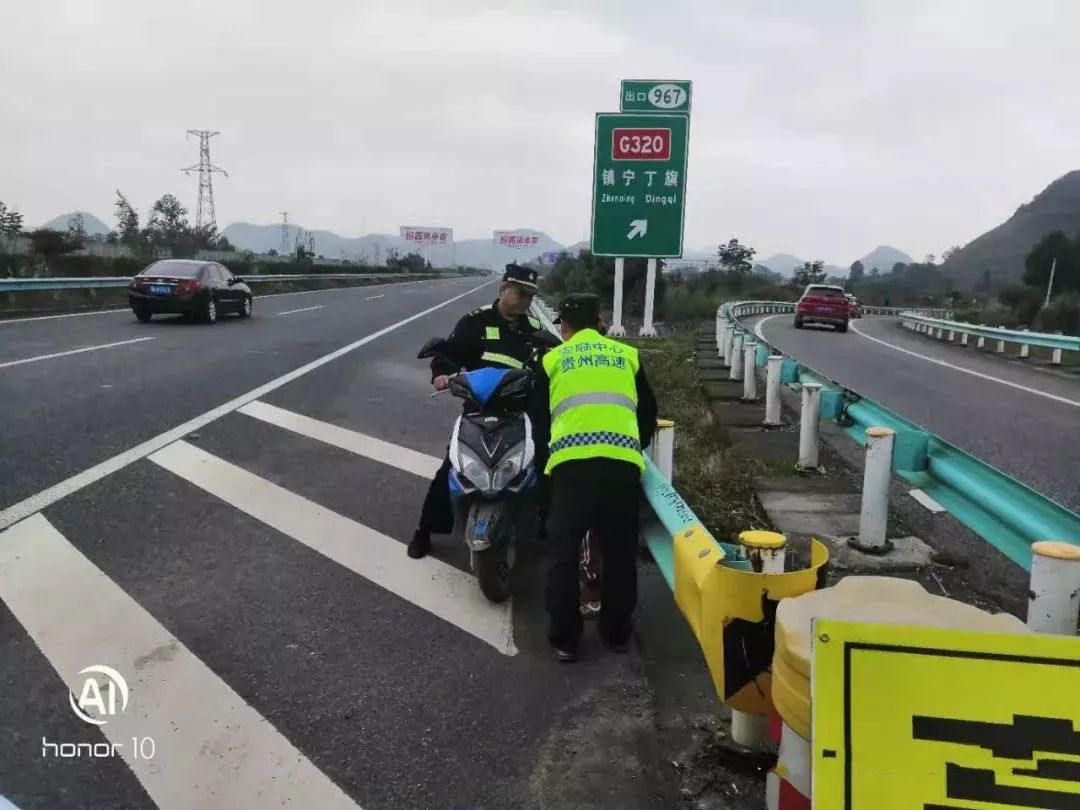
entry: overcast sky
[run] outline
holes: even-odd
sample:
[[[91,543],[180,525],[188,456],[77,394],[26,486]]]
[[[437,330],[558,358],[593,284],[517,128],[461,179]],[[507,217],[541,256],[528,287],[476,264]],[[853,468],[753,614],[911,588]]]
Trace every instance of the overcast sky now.
[[[617,109],[620,78],[682,78],[694,80],[686,244],[700,249],[735,235],[765,256],[779,251],[844,264],[885,242],[920,257],[967,241],[1007,217],[1054,178],[1080,165],[1080,49],[1078,0],[700,0],[488,0],[302,0],[183,0],[3,0],[0,4],[0,105],[0,199],[21,209],[30,225],[74,209],[87,209],[112,224],[114,189],[121,188],[141,211],[163,192],[175,192],[193,211],[197,182],[177,170],[197,161],[197,142],[184,140],[187,128],[217,129],[212,159],[231,174],[215,182],[218,222],[277,223],[286,208],[292,222],[353,236],[413,224],[452,225],[458,238],[484,236],[497,228],[534,227],[567,244],[588,234],[594,112]]]

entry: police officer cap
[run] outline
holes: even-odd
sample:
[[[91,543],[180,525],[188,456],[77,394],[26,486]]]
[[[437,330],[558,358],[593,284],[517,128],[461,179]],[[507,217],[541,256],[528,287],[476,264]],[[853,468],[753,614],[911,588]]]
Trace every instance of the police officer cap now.
[[[553,321],[560,324],[565,315],[572,324],[591,324],[599,319],[600,311],[600,299],[596,294],[576,293],[565,296],[559,304],[557,310],[558,317]]]
[[[535,270],[515,264],[507,264],[504,271],[503,282],[512,282],[533,292],[538,292],[537,279],[538,275]]]

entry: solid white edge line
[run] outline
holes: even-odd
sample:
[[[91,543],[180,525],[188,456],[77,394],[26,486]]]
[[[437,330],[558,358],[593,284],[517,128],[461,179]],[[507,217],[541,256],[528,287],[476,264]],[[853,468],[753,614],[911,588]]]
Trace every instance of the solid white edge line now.
[[[82,312],[68,313],[5,319],[0,317],[0,326],[11,324],[54,319],[80,317],[94,315],[126,313],[130,313],[130,307],[126,305],[118,306],[112,309]]]
[[[278,316],[310,311],[320,309],[325,307],[325,305],[317,305],[313,306],[279,312],[274,314]]]
[[[943,506],[925,492],[920,489],[911,489],[908,494],[929,511],[933,513],[941,513],[947,511]]]
[[[1070,399],[997,377],[976,371],[903,348],[866,334],[859,329],[853,321],[851,325],[854,332],[863,338],[879,344],[895,351],[903,353],[937,365],[967,374],[983,380],[994,382],[1018,390],[1071,406],[1080,408],[1080,401]]]
[[[432,478],[442,464],[442,459],[319,420],[260,401],[254,401],[238,409],[240,413],[267,423],[402,470],[426,479]]]
[[[757,322],[754,330],[757,337],[761,342],[770,343],[765,337],[763,333],[763,325],[770,320],[781,317],[781,314],[775,314],[766,317]]]
[[[291,807],[359,810],[357,805],[271,724],[136,601],[89,560],[40,513],[0,534],[0,597],[73,695],[81,695],[84,679],[79,670],[95,664],[114,667],[130,686],[130,704],[99,729],[125,762],[159,809],[174,810],[196,807]],[[153,760],[134,748],[133,739],[142,740],[154,740]],[[42,739],[54,744],[65,741],[48,732]],[[55,699],[66,703],[62,690]]]
[[[497,604],[486,601],[475,586],[471,575],[430,556],[417,560],[408,559],[400,542],[183,441],[178,441],[149,456],[149,460],[358,575],[482,641],[508,657],[518,654],[513,639],[511,600]]]
[[[91,346],[27,358],[12,361],[0,362],[0,369],[51,359],[111,348],[154,340],[154,337],[144,337],[134,339]]]
[[[490,285],[489,281],[368,335],[287,373],[225,403],[85,470],[0,511],[0,529],[5,528],[33,514],[63,498],[151,454],[190,433],[290,382],[360,347]]]

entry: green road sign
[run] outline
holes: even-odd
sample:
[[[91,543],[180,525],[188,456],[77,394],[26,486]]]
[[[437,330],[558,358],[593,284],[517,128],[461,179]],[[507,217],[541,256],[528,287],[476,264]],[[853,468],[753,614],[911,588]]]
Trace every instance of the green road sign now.
[[[596,117],[592,219],[592,252],[597,255],[624,257],[678,257],[682,255],[685,179],[687,165],[689,116],[675,115],[599,113]]]
[[[690,113],[692,82],[686,81],[635,80],[623,80],[621,84],[620,101],[621,112],[680,113]]]

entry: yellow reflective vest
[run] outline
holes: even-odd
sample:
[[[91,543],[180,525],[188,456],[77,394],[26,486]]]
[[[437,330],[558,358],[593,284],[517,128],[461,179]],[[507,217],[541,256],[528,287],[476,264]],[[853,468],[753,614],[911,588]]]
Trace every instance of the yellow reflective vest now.
[[[562,462],[595,458],[607,458],[630,462],[644,469],[637,418],[637,391],[635,378],[640,365],[637,349],[607,338],[594,329],[578,331],[569,341],[544,355],[543,366],[549,381],[551,418],[550,455],[545,472],[549,473]]]

